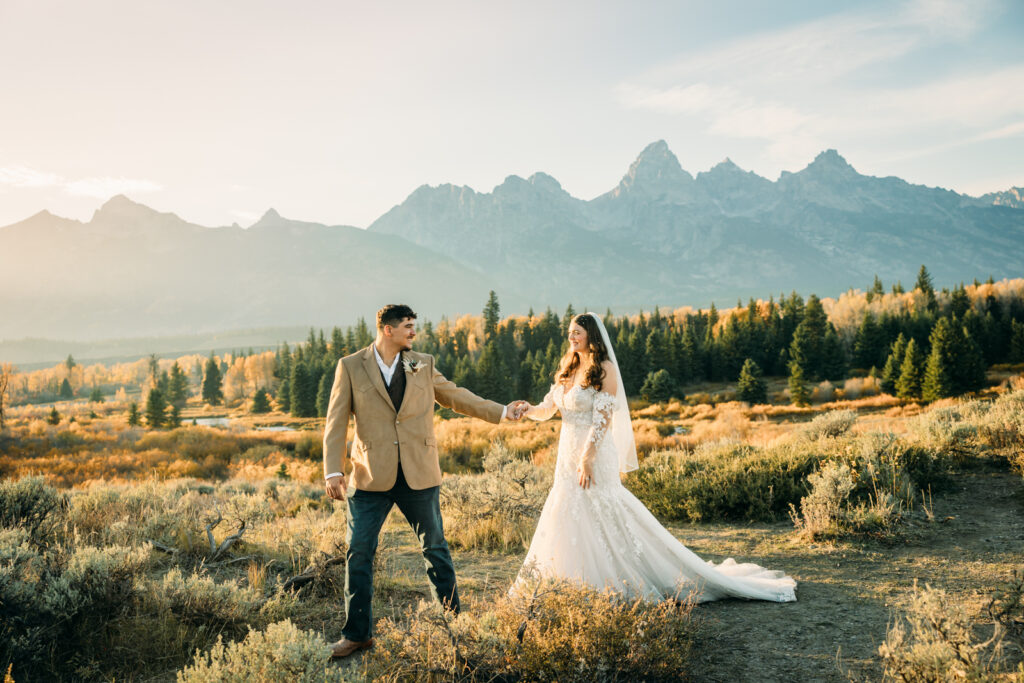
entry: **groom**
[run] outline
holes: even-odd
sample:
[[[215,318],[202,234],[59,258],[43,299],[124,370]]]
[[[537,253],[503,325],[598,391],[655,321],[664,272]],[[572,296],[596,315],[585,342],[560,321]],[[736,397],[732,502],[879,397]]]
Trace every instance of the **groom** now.
[[[327,495],[336,500],[346,500],[348,481],[345,471],[351,463],[351,481],[355,488],[348,497],[348,544],[345,587],[347,618],[342,631],[344,638],[332,645],[332,657],[343,657],[373,646],[371,635],[372,565],[381,527],[393,505],[397,505],[419,538],[434,597],[454,612],[460,611],[454,568],[444,535],[439,504],[441,477],[433,420],[435,401],[457,412],[496,423],[504,419],[518,420],[528,404],[519,400],[506,406],[479,397],[449,381],[435,369],[433,356],[412,352],[416,314],[406,305],[387,305],[377,313],[377,337],[369,347],[339,360],[330,397],[323,442],[324,469]],[[346,456],[349,415],[356,417],[351,457]]]

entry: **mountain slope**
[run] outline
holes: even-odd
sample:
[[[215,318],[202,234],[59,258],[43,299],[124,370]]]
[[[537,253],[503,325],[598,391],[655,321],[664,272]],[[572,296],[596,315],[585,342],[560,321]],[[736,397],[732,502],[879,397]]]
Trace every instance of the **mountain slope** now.
[[[404,301],[432,316],[478,309],[491,286],[486,277],[401,238],[376,234],[348,226],[329,226],[285,220],[271,210],[248,231],[238,227],[208,228],[190,224],[171,214],[162,214],[121,196],[111,199],[86,223],[57,218],[44,212],[0,231],[0,337],[44,336],[94,339],[138,335],[165,334],[255,326],[348,324],[361,315],[371,319],[377,308],[386,303]]]

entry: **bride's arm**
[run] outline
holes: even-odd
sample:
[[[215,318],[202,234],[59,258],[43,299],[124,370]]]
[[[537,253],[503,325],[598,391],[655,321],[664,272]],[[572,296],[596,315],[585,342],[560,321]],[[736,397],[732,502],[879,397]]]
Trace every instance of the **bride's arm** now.
[[[593,478],[593,463],[596,456],[597,450],[605,436],[610,423],[615,404],[615,395],[618,390],[614,366],[608,361],[604,361],[605,377],[602,382],[602,389],[596,393],[593,404],[592,423],[585,442],[584,450],[578,469],[580,485],[585,488],[594,483]]]
[[[553,384],[540,404],[530,407],[523,415],[537,421],[547,420],[553,416],[557,409],[553,396],[557,385]]]

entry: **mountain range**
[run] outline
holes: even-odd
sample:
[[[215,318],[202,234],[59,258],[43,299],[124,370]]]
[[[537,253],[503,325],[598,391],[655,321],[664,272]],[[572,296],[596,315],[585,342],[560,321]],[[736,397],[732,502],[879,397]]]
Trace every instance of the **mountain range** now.
[[[1024,188],[978,197],[860,174],[834,150],[823,151],[804,169],[772,181],[742,169],[728,159],[693,177],[662,140],[642,150],[617,186],[592,200],[574,198],[546,173],[509,177],[488,194],[455,185],[422,186],[365,229],[288,220],[271,209],[253,226],[202,227],[119,196],[104,203],[87,223],[42,212],[0,230],[0,338],[59,337],[81,340],[293,325],[344,326],[390,302],[407,302],[428,318],[480,311],[490,289],[498,292],[504,314],[548,306],[623,311],[660,306],[731,304],[737,299],[793,290],[827,296],[870,284],[874,276],[910,285],[923,262],[940,285],[978,278],[1020,276],[1024,267]]]

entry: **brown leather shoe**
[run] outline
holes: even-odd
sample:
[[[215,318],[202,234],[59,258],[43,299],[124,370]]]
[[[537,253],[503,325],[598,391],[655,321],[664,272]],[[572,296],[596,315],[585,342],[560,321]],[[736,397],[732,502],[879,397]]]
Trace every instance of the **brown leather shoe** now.
[[[372,648],[374,645],[374,639],[370,639],[365,641],[352,641],[347,638],[343,638],[342,640],[334,643],[331,647],[332,652],[331,659],[345,658],[358,651]]]

